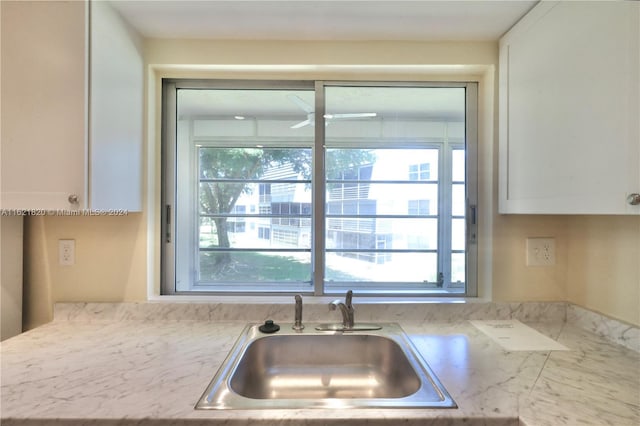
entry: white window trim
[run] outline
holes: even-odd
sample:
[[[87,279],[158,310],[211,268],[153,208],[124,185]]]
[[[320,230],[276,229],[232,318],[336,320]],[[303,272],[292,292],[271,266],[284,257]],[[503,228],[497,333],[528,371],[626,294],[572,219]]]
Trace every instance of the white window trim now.
[[[433,298],[367,298],[367,303],[385,303],[391,300],[395,303],[451,303],[488,302],[493,300],[493,222],[498,209],[494,205],[495,190],[494,179],[496,130],[495,125],[497,73],[494,64],[464,64],[448,65],[444,64],[332,65],[235,65],[231,64],[179,65],[149,64],[147,68],[147,117],[145,158],[146,162],[145,209],[147,300],[157,302],[258,303],[278,303],[285,300],[279,296],[240,296],[206,295],[183,296],[161,295],[161,257],[160,253],[161,229],[161,142],[162,110],[160,106],[163,78],[224,78],[231,74],[238,78],[252,78],[259,72],[270,71],[272,78],[293,79],[302,77],[331,79],[349,72],[361,75],[384,75],[383,80],[445,81],[474,82],[478,83],[478,156],[478,224],[478,258],[477,297]],[[305,303],[326,303],[327,297],[306,297]]]

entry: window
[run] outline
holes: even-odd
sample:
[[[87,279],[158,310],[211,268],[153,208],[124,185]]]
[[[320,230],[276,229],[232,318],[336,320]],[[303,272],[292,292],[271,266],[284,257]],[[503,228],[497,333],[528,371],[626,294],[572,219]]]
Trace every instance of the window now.
[[[430,180],[430,167],[431,167],[430,163],[422,163],[420,164],[414,164],[409,166],[409,180]]]
[[[362,295],[476,295],[475,210],[476,83],[346,83],[164,80],[163,85],[164,130],[163,143],[163,293],[279,293],[336,294],[352,289]]]
[[[408,200],[408,215],[428,215],[430,211],[430,200]]]

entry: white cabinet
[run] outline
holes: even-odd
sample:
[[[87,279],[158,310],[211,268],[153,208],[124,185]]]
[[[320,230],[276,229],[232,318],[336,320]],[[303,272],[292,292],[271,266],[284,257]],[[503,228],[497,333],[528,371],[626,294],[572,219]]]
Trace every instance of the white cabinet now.
[[[102,1],[92,4],[92,22],[89,26],[89,2],[1,2],[2,97],[1,102],[2,124],[0,150],[0,209],[122,209],[132,211],[141,211],[141,159],[143,111],[143,68],[142,55],[134,35]]]
[[[565,214],[640,214],[640,205],[631,205],[627,200],[629,195],[640,192],[640,2],[541,2],[500,40],[499,125],[499,167],[500,185],[499,212],[504,213]]]
[[[144,91],[144,68],[142,40],[123,20],[117,12],[106,1],[93,1],[91,5],[91,24],[90,111],[89,156],[90,200],[92,209],[125,209],[131,211],[140,211],[142,207],[142,154]]]
[[[2,123],[1,136],[1,207],[5,209],[34,208],[68,209],[72,206],[67,199],[71,195],[77,195],[83,204],[86,199],[85,175],[86,141],[86,113],[85,62],[86,58],[85,33],[85,8],[83,2],[1,2],[1,85],[2,89],[1,104]]]

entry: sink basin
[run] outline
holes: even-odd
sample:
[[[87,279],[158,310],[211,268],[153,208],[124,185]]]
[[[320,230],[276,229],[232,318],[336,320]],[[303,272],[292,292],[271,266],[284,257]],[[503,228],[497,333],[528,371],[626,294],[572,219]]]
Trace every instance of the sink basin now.
[[[401,398],[416,392],[420,385],[420,379],[396,343],[386,337],[366,335],[278,335],[268,338],[262,338],[250,344],[230,379],[230,388],[238,394],[250,398],[263,399],[372,398]]]
[[[195,409],[327,408],[348,407],[408,407],[457,408],[456,404],[415,349],[399,326],[395,324],[384,324],[379,331],[316,331],[309,325],[301,332],[293,331],[290,324],[285,324],[277,334],[262,334],[257,325],[247,326],[198,403]]]

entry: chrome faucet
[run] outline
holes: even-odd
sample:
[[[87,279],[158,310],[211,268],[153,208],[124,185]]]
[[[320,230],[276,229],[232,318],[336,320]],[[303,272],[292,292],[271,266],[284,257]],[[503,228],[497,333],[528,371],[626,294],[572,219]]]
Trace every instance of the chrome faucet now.
[[[354,309],[352,303],[352,299],[353,293],[350,289],[346,294],[345,301],[344,303],[338,299],[333,301],[329,303],[329,308],[332,312],[338,308],[340,308],[342,315],[343,320],[342,323],[344,329],[353,329],[354,325]]]
[[[302,323],[302,299],[301,295],[297,294],[296,296],[295,294],[295,313],[294,324],[292,328],[297,331],[300,331],[304,329],[304,325]]]

